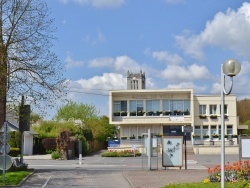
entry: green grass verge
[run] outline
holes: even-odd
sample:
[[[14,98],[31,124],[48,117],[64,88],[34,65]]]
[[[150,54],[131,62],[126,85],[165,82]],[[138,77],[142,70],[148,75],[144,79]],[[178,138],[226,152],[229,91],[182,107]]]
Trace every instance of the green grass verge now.
[[[5,185],[3,182],[3,175],[1,170],[0,182],[0,186],[9,185],[17,185],[26,177],[30,174],[33,172],[31,171],[20,171],[8,172],[8,170],[5,174]]]
[[[197,183],[198,182],[194,183],[188,183],[174,184],[170,184],[163,187],[165,188],[220,188],[221,186],[220,182],[205,183],[201,182]],[[239,182],[225,182],[225,187],[228,188],[249,188],[250,186],[250,181],[241,181]]]

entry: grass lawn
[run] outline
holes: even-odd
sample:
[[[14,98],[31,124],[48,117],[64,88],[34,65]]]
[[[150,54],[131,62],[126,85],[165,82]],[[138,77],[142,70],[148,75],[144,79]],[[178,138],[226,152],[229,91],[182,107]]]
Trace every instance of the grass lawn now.
[[[188,183],[176,184],[172,184],[164,186],[164,188],[220,188],[220,182],[206,183],[201,182],[199,183]],[[233,182],[235,183],[229,182],[225,182],[225,187],[228,188],[249,188],[250,186],[250,181],[246,182],[247,181],[243,181],[239,182]]]
[[[17,185],[26,177],[33,172],[31,171],[20,171],[8,172],[8,170],[5,174],[5,185]],[[0,186],[4,186],[3,181],[2,171],[1,170],[0,181]]]

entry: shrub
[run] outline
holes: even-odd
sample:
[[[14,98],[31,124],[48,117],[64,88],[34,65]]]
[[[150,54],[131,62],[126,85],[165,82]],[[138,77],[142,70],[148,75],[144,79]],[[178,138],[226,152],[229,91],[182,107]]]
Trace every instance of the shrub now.
[[[51,154],[52,159],[57,159],[61,158],[61,156],[57,151],[53,151]]]
[[[56,138],[44,138],[43,140],[42,138],[42,143],[46,151],[48,150],[52,150],[55,151],[56,149]]]
[[[13,163],[9,171],[26,171],[28,167],[28,164],[26,163],[20,163],[20,162],[18,158],[14,158],[13,161]]]
[[[20,149],[18,148],[10,148],[10,152],[7,154],[10,155],[12,157],[17,157],[20,153]]]
[[[134,150],[130,149],[132,150],[124,150],[120,151],[114,150],[110,150],[106,152],[102,153],[102,157],[134,157]],[[135,152],[135,156],[141,156],[141,154],[137,149]]]
[[[8,143],[9,144],[11,148],[17,148],[16,142],[15,139],[15,131],[11,131],[10,133],[9,131],[10,139]]]

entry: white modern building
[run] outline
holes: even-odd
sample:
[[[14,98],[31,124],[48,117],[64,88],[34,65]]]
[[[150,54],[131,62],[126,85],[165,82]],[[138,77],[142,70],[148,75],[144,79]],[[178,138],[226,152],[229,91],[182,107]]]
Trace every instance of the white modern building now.
[[[145,73],[139,72],[141,73],[136,74],[128,72],[127,81],[128,90],[118,90],[110,91],[109,106],[109,110],[110,124],[112,124],[120,127],[120,137],[127,137],[127,139],[134,136],[137,139],[150,128],[152,133],[167,136],[178,136],[183,135],[182,128],[184,125],[193,127],[193,133],[187,133],[187,140],[195,140],[194,144],[203,144],[207,141],[220,139],[221,129],[221,99],[220,95],[198,95],[193,93],[193,89],[177,89],[149,90],[145,89]],[[225,97],[225,115],[225,134],[230,140],[237,136],[238,118],[236,108],[236,95],[230,95]]]

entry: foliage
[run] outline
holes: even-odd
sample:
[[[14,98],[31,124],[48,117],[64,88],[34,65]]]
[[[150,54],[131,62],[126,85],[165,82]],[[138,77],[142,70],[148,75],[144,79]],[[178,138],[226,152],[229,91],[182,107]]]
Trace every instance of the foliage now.
[[[0,3],[1,14],[0,17],[1,28],[0,33],[0,85],[0,99],[5,98],[8,84],[8,92],[7,101],[12,101],[10,103],[16,104],[20,100],[20,96],[25,95],[33,100],[28,101],[34,106],[41,107],[40,102],[42,100],[44,107],[39,109],[43,111],[46,102],[46,107],[51,107],[54,103],[61,95],[65,80],[63,77],[63,66],[60,62],[55,53],[51,50],[53,46],[52,42],[55,38],[53,35],[55,29],[53,25],[53,19],[50,18],[50,11],[45,0],[31,0],[27,1],[19,0],[11,1],[5,0]],[[6,102],[5,100],[0,100],[0,112],[5,111],[2,109]],[[2,122],[0,122],[0,127],[2,126]]]
[[[55,151],[51,153],[52,160],[53,159],[57,159],[61,158],[61,155],[57,152],[59,151]]]
[[[42,138],[42,143],[46,151],[48,150],[52,150],[55,151],[56,149],[56,138],[44,138],[43,140]]]
[[[18,157],[16,156],[20,155],[20,149],[18,148],[12,148],[11,146],[10,151],[8,154],[9,155],[12,157]]]
[[[122,141],[123,140],[127,139],[127,136],[121,136]]]
[[[196,134],[191,135],[194,137],[192,138],[200,138],[200,135]]]
[[[242,130],[242,134],[250,135],[250,120],[246,120],[248,121],[244,122],[245,125],[248,125],[248,129],[244,130]]]
[[[246,181],[250,181],[250,164],[248,160],[244,161],[240,161],[234,162],[231,166],[229,162],[225,166],[225,181],[230,182]],[[214,169],[208,168],[208,170],[209,176],[207,182],[220,182],[221,180],[221,169],[220,165],[218,165],[213,168]]]
[[[33,112],[31,112],[30,115],[30,120],[31,124],[35,124],[36,123],[40,120],[42,120],[42,117],[40,115]]]
[[[89,124],[87,123],[93,119],[97,118],[98,113],[99,113],[96,109],[94,105],[85,104],[81,103],[77,104],[77,103],[70,100],[66,105],[60,107],[57,112],[56,116],[53,118],[58,121],[62,120],[64,121],[77,120],[81,120],[85,125]]]
[[[72,150],[73,152],[75,145],[75,140],[71,138],[71,132],[69,130],[65,129],[66,130],[62,130],[56,140],[58,153],[62,156],[62,158],[66,160],[70,159],[71,156],[70,155],[69,150]]]
[[[16,146],[17,148],[21,148],[21,132],[17,131],[15,131],[15,138]]]
[[[76,133],[77,131],[77,126],[75,126],[73,122],[64,122],[46,121],[41,121],[39,126],[32,126],[33,130],[37,132],[39,138],[56,138],[59,134],[60,130],[67,129],[71,131],[69,132]]]
[[[14,158],[13,163],[13,164],[9,170],[12,171],[26,171],[28,168],[28,164],[26,163],[20,163],[19,158]]]
[[[139,150],[135,150],[135,151],[131,149],[132,150],[124,150],[120,151],[114,150],[109,150],[106,152],[102,153],[102,157],[134,157],[134,153],[136,157],[137,156],[141,156],[141,152],[140,154]]]
[[[5,174],[5,185],[17,185],[26,177],[30,174],[31,174],[31,171],[14,171],[16,172],[7,171]],[[0,177],[2,180],[2,173],[0,173]],[[0,183],[1,186],[4,185],[2,181]]]
[[[239,117],[239,122],[242,124],[247,121],[250,120],[250,100],[246,98],[245,99],[237,101],[237,114]]]
[[[17,146],[15,138],[15,131],[11,131],[10,133],[9,131],[10,139],[8,143],[10,146],[11,147],[16,148]]]

